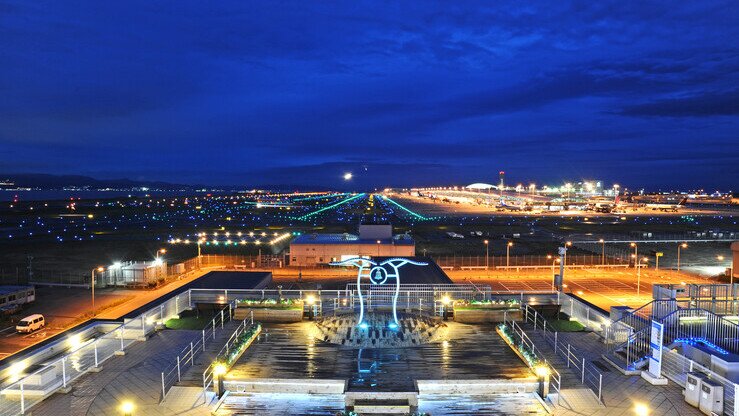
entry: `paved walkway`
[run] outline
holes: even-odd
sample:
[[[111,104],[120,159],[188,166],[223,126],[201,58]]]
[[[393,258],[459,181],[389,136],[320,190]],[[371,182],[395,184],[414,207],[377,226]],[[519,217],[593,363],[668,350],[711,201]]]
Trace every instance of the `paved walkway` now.
[[[670,381],[667,386],[655,386],[648,383],[639,376],[626,376],[613,367],[602,359],[601,355],[605,350],[605,344],[601,343],[599,337],[594,333],[567,333],[559,332],[558,337],[559,341],[565,344],[571,344],[586,361],[590,365],[596,362],[608,370],[599,370],[603,376],[603,400],[606,407],[585,409],[579,408],[573,410],[564,401],[559,404],[557,410],[557,415],[570,416],[578,415],[601,416],[632,414],[636,402],[647,404],[652,411],[650,416],[685,415],[702,415],[700,411],[684,402],[681,387]],[[568,369],[563,359],[554,356],[554,349],[533,328],[531,324],[521,325],[547,359],[559,364],[556,368],[562,373],[568,372],[572,375],[577,369]]]
[[[119,408],[122,401],[128,400],[134,403],[136,407],[135,414],[148,415],[171,415],[175,413],[158,405],[161,397],[161,370],[172,363],[173,357],[201,331],[166,331],[156,333],[145,342],[138,342],[126,350],[126,356],[114,357],[103,363],[101,372],[89,373],[73,384],[72,392],[65,394],[57,393],[31,409],[34,416],[50,416],[69,415],[73,416],[94,415],[115,415],[120,414]],[[210,414],[206,409],[196,409],[181,414],[204,415]]]
[[[182,386],[196,386],[202,389],[203,381],[203,374],[207,367],[210,366],[217,356],[218,352],[222,349],[229,338],[242,323],[240,320],[233,320],[226,323],[222,329],[217,330],[215,341],[207,340],[205,351],[195,356],[194,365],[188,367],[184,366],[182,369],[181,380],[177,385]]]

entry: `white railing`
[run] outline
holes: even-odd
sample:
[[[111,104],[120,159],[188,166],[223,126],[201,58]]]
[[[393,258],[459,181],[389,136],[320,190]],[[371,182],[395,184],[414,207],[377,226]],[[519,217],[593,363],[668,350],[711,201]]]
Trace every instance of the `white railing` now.
[[[233,315],[233,311],[236,307],[235,301],[232,301],[214,315],[212,319],[202,331],[200,335],[196,337],[177,355],[175,363],[161,372],[162,396],[160,401],[163,401],[171,387],[176,383],[181,381],[182,375],[188,368],[194,366],[194,359],[201,353],[205,351],[206,346],[216,340],[216,334],[218,329],[223,329],[224,325],[232,319]]]
[[[568,367],[580,375],[580,383],[591,389],[597,396],[599,401],[603,402],[602,395],[602,374],[592,364],[588,364],[584,356],[574,347],[559,340],[558,332],[554,331],[548,325],[546,319],[534,309],[527,304],[523,306],[524,322],[528,322],[533,324],[535,330],[540,331],[547,343],[554,349],[554,353],[558,355],[564,359]]]
[[[561,377],[560,373],[546,358],[537,347],[536,345],[513,319],[506,321],[503,324],[511,330],[514,340],[518,342],[522,346],[531,352],[539,362],[539,363],[547,368],[550,375],[550,386],[558,393],[558,397],[560,397],[561,385]],[[511,348],[517,348],[514,344]],[[530,368],[534,371],[536,369]]]
[[[68,388],[73,382],[84,374],[99,367],[104,362],[118,353],[126,350],[130,345],[139,340],[145,340],[146,336],[155,330],[156,326],[185,309],[190,309],[189,292],[184,292],[131,319],[127,319],[115,329],[101,336],[80,345],[71,345],[68,352],[29,374],[21,374],[18,379],[10,382],[0,390],[0,415],[12,415],[23,414],[46,397],[57,391]]]
[[[253,311],[250,320],[244,319],[240,325],[235,330],[215,357],[213,362],[218,361],[220,357],[227,357],[230,352],[230,350],[238,341],[238,339],[242,334],[255,325],[253,315]],[[204,404],[207,404],[207,391],[215,381],[215,377],[213,373],[214,369],[212,365],[208,365],[205,369],[202,375],[203,385],[203,398]]]

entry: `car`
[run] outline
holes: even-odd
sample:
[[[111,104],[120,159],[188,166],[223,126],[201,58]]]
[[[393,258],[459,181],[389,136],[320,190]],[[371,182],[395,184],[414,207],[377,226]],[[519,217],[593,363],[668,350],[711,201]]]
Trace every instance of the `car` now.
[[[24,318],[20,320],[16,326],[16,331],[20,333],[30,333],[39,329],[43,328],[45,325],[45,319],[43,315],[39,314],[34,314]]]

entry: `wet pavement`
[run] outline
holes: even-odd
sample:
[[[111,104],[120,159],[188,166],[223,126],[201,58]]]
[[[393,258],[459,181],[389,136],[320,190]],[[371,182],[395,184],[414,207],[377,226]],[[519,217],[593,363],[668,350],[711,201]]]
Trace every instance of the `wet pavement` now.
[[[270,378],[313,379],[349,379],[349,391],[415,391],[415,380],[458,379],[462,380],[501,379],[521,378],[531,376],[531,372],[496,333],[492,325],[468,325],[450,322],[447,340],[415,347],[375,349],[357,349],[342,347],[316,340],[310,333],[314,323],[305,322],[293,324],[266,324],[259,341],[250,347],[229,373],[228,378],[239,379]]]

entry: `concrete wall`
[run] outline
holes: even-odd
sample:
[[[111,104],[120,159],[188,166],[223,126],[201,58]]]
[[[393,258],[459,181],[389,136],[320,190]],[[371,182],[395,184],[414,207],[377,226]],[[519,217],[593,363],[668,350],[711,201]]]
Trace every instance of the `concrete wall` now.
[[[256,392],[263,393],[282,393],[305,394],[343,394],[346,387],[346,380],[316,379],[262,379],[240,380],[229,379],[224,381],[224,387],[233,395]]]

